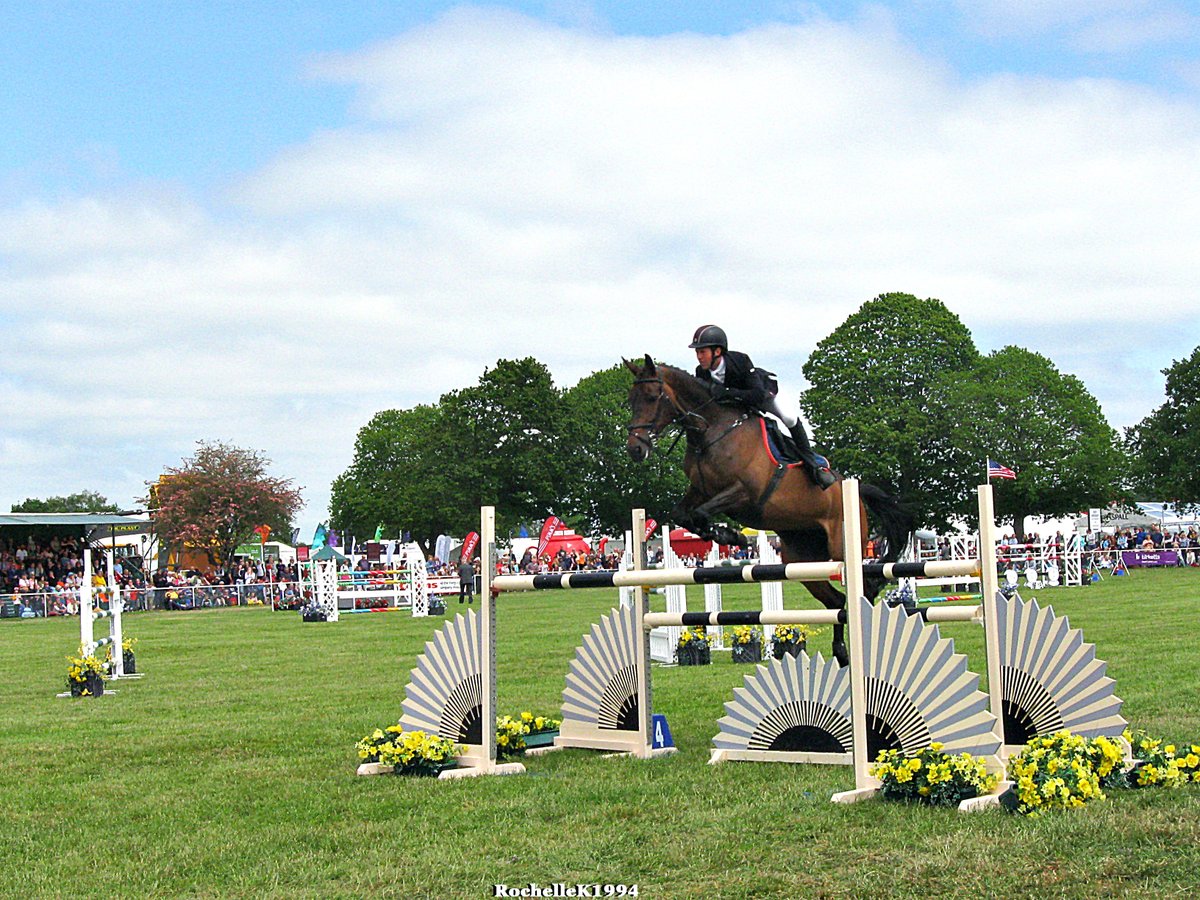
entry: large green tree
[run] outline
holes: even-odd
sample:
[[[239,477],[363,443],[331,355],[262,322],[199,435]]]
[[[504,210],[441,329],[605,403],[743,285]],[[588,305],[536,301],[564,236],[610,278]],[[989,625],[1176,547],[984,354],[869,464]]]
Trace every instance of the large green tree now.
[[[371,536],[381,523],[389,535],[408,530],[429,554],[439,533],[461,536],[479,527],[480,506],[489,505],[497,509],[497,533],[502,535],[553,512],[562,491],[563,460],[558,432],[561,396],[544,364],[530,358],[519,360],[499,360],[494,368],[486,370],[475,385],[443,394],[436,405],[380,412],[358,433],[352,465],[334,482],[331,503],[332,524],[362,538]]]
[[[387,410],[379,412],[358,432],[352,464],[332,485],[330,508],[333,527],[363,540],[371,538],[381,525],[385,537],[394,538],[408,530],[429,555],[440,533],[465,533],[471,521],[455,494],[451,471],[458,463],[452,454],[447,454],[447,428],[442,410],[437,406],[420,405],[407,410]]]
[[[481,505],[496,506],[498,535],[513,531],[520,524],[543,518],[559,493],[562,471],[557,432],[561,394],[544,364],[532,358],[517,360],[499,360],[494,368],[485,370],[476,385],[443,395],[439,403],[446,425],[443,458],[448,467],[454,493],[473,524],[477,528]]]
[[[1166,401],[1149,416],[1127,431],[1126,442],[1129,452],[1134,487],[1144,499],[1151,498],[1176,502],[1183,509],[1200,509],[1200,368],[1200,346],[1188,358],[1176,361],[1162,372],[1166,375]]]
[[[968,468],[970,494],[985,476],[986,460],[991,457],[1017,471],[1016,480],[993,482],[997,519],[1011,520],[1016,535],[1023,536],[1023,519],[1029,515],[1060,516],[1091,506],[1106,505],[1120,494],[1120,480],[1126,464],[1114,430],[1108,425],[1098,404],[1077,377],[1059,372],[1047,357],[1010,345],[978,361],[971,371],[942,378],[930,394],[931,427],[949,437],[948,458],[953,472]],[[969,519],[974,506],[974,496],[967,496],[960,511]]]
[[[560,434],[560,453],[564,464],[559,503],[553,511],[587,534],[622,534],[630,525],[630,509],[637,507],[646,508],[648,516],[664,519],[688,485],[681,466],[685,447],[681,440],[672,450],[672,436],[666,436],[655,454],[645,463],[634,463],[627,451],[627,427],[630,421],[628,399],[632,376],[622,363],[583,378],[563,395]]]
[[[954,453],[950,439],[930,416],[930,396],[940,379],[970,372],[980,357],[968,329],[940,300],[890,292],[867,302],[818,345],[802,369],[811,387],[802,395],[801,406],[813,426],[815,443],[829,455],[834,468],[899,493],[922,523],[943,528],[958,515],[972,480],[962,456]]]
[[[44,499],[30,498],[11,507],[11,511],[15,513],[74,513],[78,512],[91,513],[119,513],[119,507],[97,492],[85,490],[65,496],[55,496]]]
[[[199,442],[197,452],[178,467],[169,467],[158,481],[148,485],[150,491],[145,501],[150,504],[157,531],[166,545],[180,547],[186,546],[205,552],[213,566],[229,564],[236,546],[250,540],[256,526],[267,525],[277,534],[290,534],[290,522],[302,504],[300,490],[289,480],[270,475],[265,471],[270,463],[261,453],[218,442]]]

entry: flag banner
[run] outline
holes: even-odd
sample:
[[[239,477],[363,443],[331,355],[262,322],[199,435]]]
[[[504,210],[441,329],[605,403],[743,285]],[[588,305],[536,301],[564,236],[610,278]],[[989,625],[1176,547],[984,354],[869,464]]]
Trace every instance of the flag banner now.
[[[383,538],[383,533],[384,527],[382,523],[377,526],[373,538],[374,542],[382,542]]]
[[[1016,474],[1014,470],[988,458],[987,467],[987,476],[989,479],[994,478],[1015,480]]]
[[[657,527],[657,521],[651,518],[646,520],[646,525],[644,539],[645,541],[649,541],[653,535]]]
[[[479,542],[479,536],[477,532],[471,531],[464,539],[460,555],[460,562],[469,562],[473,557]]]
[[[537,552],[539,557],[543,555],[551,537],[561,524],[561,519],[554,515],[550,515],[546,519],[541,531]]]

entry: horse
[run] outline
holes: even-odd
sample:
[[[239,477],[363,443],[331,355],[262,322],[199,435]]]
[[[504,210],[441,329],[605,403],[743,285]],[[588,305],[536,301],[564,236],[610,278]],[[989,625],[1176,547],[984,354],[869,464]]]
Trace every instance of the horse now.
[[[635,377],[628,396],[631,414],[626,451],[635,462],[645,461],[655,449],[657,439],[667,428],[678,427],[686,437],[684,468],[691,485],[670,515],[671,521],[720,544],[745,546],[745,537],[729,525],[713,523],[713,516],[727,516],[751,528],[772,530],[781,538],[784,562],[844,560],[840,490],[821,490],[801,466],[778,464],[764,446],[760,414],[715,402],[710,384],[676,367],[655,363],[647,353],[642,363],[622,360]],[[867,540],[867,509],[875,516],[885,539],[881,562],[895,561],[907,545],[915,523],[898,498],[873,485],[863,484],[859,493],[866,507],[860,510],[864,548]],[[845,595],[826,581],[801,582],[827,609],[844,609]],[[832,652],[840,664],[849,664],[843,624],[834,626]],[[886,581],[879,577],[866,577],[864,585],[868,601],[874,599]]]

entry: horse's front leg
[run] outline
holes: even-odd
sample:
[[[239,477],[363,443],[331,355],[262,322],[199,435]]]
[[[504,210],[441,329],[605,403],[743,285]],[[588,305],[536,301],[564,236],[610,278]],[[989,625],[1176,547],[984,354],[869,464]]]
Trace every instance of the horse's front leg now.
[[[672,521],[705,539],[712,540],[722,545],[745,547],[747,544],[745,536],[733,528],[725,524],[713,525],[711,520],[713,515],[736,507],[743,501],[745,494],[740,485],[734,484],[706,499],[701,499],[694,488],[690,489],[671,512]]]

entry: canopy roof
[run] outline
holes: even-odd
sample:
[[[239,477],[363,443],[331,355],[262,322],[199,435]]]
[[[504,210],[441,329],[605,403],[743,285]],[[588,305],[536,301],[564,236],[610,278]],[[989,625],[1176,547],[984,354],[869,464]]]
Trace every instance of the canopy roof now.
[[[0,515],[0,526],[70,526],[85,527],[101,525],[125,525],[134,524],[144,526],[148,524],[148,519],[143,515],[126,515],[107,513],[8,513]]]

